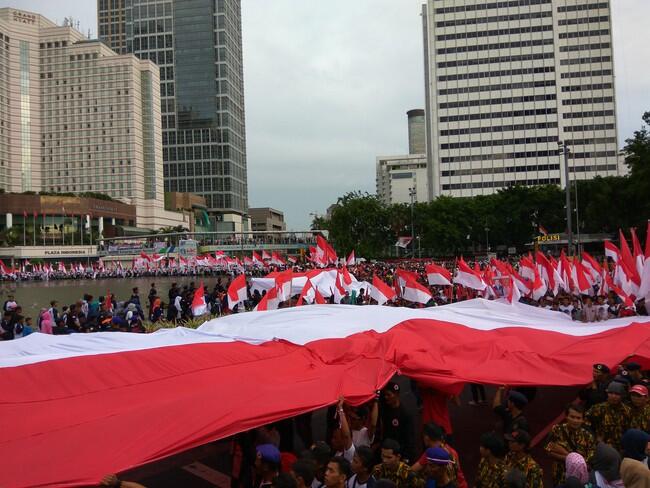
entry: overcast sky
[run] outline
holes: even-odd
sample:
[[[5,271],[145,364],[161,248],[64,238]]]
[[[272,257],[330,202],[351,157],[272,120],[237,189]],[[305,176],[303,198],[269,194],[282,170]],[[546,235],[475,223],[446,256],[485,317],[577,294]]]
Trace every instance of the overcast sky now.
[[[290,229],[305,229],[311,220],[310,212],[321,213],[343,193],[354,190],[375,191],[375,156],[407,153],[406,110],[424,107],[422,53],[421,0],[242,0],[249,190],[250,206],[271,206],[283,211]],[[650,17],[650,0],[613,0],[614,37],[620,143],[641,125],[640,115],[650,109],[650,52],[648,48],[647,21]],[[40,13],[60,23],[68,14],[78,19],[84,34],[89,29],[96,35],[96,0],[0,0],[0,6],[12,6]]]

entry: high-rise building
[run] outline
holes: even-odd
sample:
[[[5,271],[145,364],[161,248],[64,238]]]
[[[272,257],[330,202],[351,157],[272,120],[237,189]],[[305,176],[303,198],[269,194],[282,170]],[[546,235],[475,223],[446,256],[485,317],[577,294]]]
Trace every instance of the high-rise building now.
[[[624,174],[618,155],[611,12],[608,0],[429,0],[423,7],[428,174],[430,199],[440,195],[468,196],[486,194],[511,185],[565,184],[563,156],[558,152],[558,142],[562,140],[570,149],[570,179],[587,179],[600,176]]]
[[[407,112],[408,126],[409,155],[380,156],[376,157],[376,192],[379,199],[387,205],[405,203],[426,201],[428,197],[427,166],[425,139],[425,112],[421,109],[414,109]]]
[[[138,58],[151,60],[159,66],[161,85],[160,95],[163,137],[164,183],[166,191],[195,193],[204,196],[210,213],[217,214],[221,229],[227,224],[235,230],[240,228],[248,208],[246,150],[244,106],[240,0],[98,0],[98,19],[100,38],[116,49],[135,54]],[[124,45],[118,33],[125,31]]]
[[[137,226],[152,228],[183,223],[181,214],[164,210],[158,68],[151,62],[137,59],[134,55],[118,55],[98,40],[89,40],[70,25],[59,26],[38,14],[11,8],[0,8],[0,188],[7,192],[102,193],[137,207]]]

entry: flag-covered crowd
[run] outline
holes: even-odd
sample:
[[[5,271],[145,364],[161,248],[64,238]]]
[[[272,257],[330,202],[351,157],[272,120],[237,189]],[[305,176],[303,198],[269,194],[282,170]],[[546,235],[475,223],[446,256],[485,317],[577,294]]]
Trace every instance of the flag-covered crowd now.
[[[626,363],[613,372],[604,364],[593,364],[593,383],[580,391],[578,398],[567,406],[561,421],[551,427],[542,445],[544,449],[536,460],[532,455],[532,436],[526,416],[529,404],[535,401],[535,388],[498,388],[491,404],[494,419],[486,421],[486,432],[476,437],[475,448],[480,454],[478,465],[469,470],[476,473],[472,479],[464,474],[463,456],[455,449],[449,417],[441,418],[437,410],[424,403],[420,409],[407,408],[402,399],[403,381],[390,381],[369,403],[353,406],[340,399],[337,404],[326,409],[325,415],[308,413],[242,433],[231,438],[232,465],[230,474],[234,488],[440,488],[534,488],[551,487],[647,488],[650,484],[648,457],[650,452],[648,382],[637,363]],[[542,466],[550,463],[552,469],[545,477]],[[320,433],[327,441],[315,440],[315,431]]]
[[[56,302],[43,309],[35,320],[24,315],[20,306],[10,296],[4,305],[1,325],[3,340],[26,336],[33,331],[55,334],[114,330],[144,332],[143,323],[163,320],[178,323],[207,314],[217,316],[254,310],[261,311],[310,304],[382,305],[416,307],[438,306],[477,297],[529,304],[564,313],[578,321],[595,322],[632,315],[649,315],[645,304],[650,297],[650,238],[646,242],[644,253],[633,229],[631,249],[621,231],[620,248],[611,242],[605,242],[605,256],[601,263],[585,251],[580,257],[569,258],[563,251],[556,257],[538,251],[512,260],[491,259],[483,262],[475,261],[471,267],[462,257],[454,261],[405,260],[400,262],[356,261],[353,251],[346,259],[340,260],[331,245],[320,236],[307,261],[299,263],[293,257],[286,261],[276,253],[259,255],[255,252],[243,261],[220,254],[194,258],[193,266],[179,268],[180,276],[213,276],[215,282],[212,287],[172,284],[165,298],[152,283],[144,304],[136,287],[130,297],[117,297],[111,293],[98,297],[85,294],[75,303],[63,306],[60,311]],[[137,276],[138,270],[168,272],[170,266],[155,268],[155,264],[163,261],[162,257],[143,254],[133,268],[120,276]]]

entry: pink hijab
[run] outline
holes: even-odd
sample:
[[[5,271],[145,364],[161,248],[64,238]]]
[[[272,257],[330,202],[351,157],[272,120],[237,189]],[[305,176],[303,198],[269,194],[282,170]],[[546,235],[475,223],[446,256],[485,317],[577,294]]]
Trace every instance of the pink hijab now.
[[[52,317],[50,313],[47,309],[42,309],[40,316],[40,323],[39,325],[41,333],[49,334],[53,334],[53,321]]]
[[[585,460],[581,454],[573,452],[568,454],[565,461],[566,465],[566,477],[574,477],[578,479],[582,484],[586,484],[588,480],[588,468]]]

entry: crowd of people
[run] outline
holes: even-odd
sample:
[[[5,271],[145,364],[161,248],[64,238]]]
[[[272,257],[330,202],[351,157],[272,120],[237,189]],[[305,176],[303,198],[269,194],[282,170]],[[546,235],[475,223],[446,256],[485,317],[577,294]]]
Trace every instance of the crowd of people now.
[[[3,306],[2,339],[7,340],[26,336],[35,331],[50,334],[67,334],[77,332],[111,331],[146,332],[145,324],[165,320],[179,325],[194,318],[191,306],[199,282],[208,284],[203,289],[208,315],[217,316],[254,310],[265,295],[265,291],[251,290],[251,280],[285,268],[266,266],[245,270],[188,269],[182,272],[164,267],[148,271],[147,276],[177,276],[182,279],[193,279],[188,284],[180,285],[173,283],[165,293],[159,293],[153,282],[145,298],[141,300],[139,288],[134,288],[130,297],[116,297],[114,293],[96,297],[85,293],[74,303],[61,305],[54,301],[40,311],[36,319],[25,315],[20,305],[9,295]],[[597,322],[619,317],[648,314],[644,298],[639,299],[632,307],[610,289],[606,295],[598,295],[595,289],[593,294],[574,294],[561,291],[555,296],[550,291],[537,300],[527,296],[520,297],[519,302],[567,314],[574,320],[584,322]],[[388,306],[423,307],[439,306],[483,296],[489,299],[504,298],[507,292],[500,282],[494,281],[490,296],[458,284],[447,286],[428,285],[432,297],[427,304],[411,302],[400,295],[384,304]],[[398,269],[417,274],[421,283],[427,283],[425,266],[428,262],[421,260],[407,260],[399,262],[364,262],[349,267],[349,272],[360,282],[370,283],[376,276],[394,288]],[[241,303],[231,304],[227,297],[228,286],[242,270],[248,278],[248,298]],[[346,291],[338,303],[358,305],[372,305],[378,303],[370,296],[368,287]],[[289,268],[295,273],[304,273],[316,269],[311,263],[303,263]],[[295,306],[299,297],[295,295],[279,304],[280,308]],[[144,276],[137,270],[129,269],[121,272],[123,278]],[[323,299],[329,303],[334,303],[334,294]],[[443,261],[442,266],[452,267],[453,263]]]
[[[593,383],[580,391],[578,398],[567,406],[561,421],[553,426],[542,443],[544,460],[532,456],[532,435],[526,415],[530,403],[536,401],[536,389],[499,387],[492,401],[493,425],[474,441],[481,458],[472,479],[465,475],[461,454],[454,447],[454,437],[426,409],[415,410],[407,408],[403,402],[400,381],[391,381],[368,402],[362,405],[350,405],[342,397],[320,417],[325,440],[315,440],[315,414],[309,413],[244,432],[231,438],[233,488],[467,488],[541,488],[545,486],[573,488],[647,488],[650,484],[648,457],[650,453],[650,404],[648,400],[648,381],[638,363],[625,363],[612,372],[605,364],[593,364]],[[552,463],[551,472],[545,476],[541,464]]]

